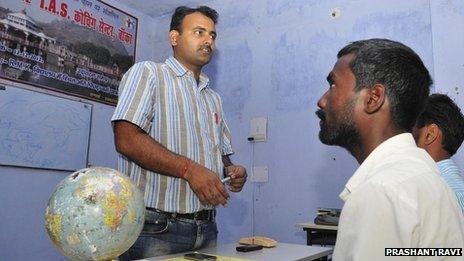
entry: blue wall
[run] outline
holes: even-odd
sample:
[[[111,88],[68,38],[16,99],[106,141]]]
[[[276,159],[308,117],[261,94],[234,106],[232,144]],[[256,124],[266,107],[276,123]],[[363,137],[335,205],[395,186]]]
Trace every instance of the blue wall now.
[[[319,129],[318,120],[314,113],[318,99],[327,88],[326,77],[336,60],[336,52],[350,41],[377,37],[398,40],[412,47],[422,58],[435,79],[434,92],[449,93],[464,109],[464,86],[462,78],[464,35],[454,32],[455,27],[463,24],[464,4],[460,1],[427,1],[423,0],[403,1],[313,1],[301,0],[289,1],[267,0],[245,1],[228,1],[220,0],[206,3],[220,12],[216,57],[206,69],[213,79],[216,90],[222,94],[227,118],[233,134],[233,143],[236,153],[232,161],[245,165],[250,172],[252,164],[252,145],[245,140],[248,136],[250,118],[263,116],[268,118],[268,142],[254,144],[254,165],[269,167],[269,183],[248,183],[242,193],[233,195],[229,207],[219,211],[220,242],[236,242],[240,237],[252,234],[253,188],[255,201],[254,212],[255,234],[273,237],[278,241],[305,244],[305,233],[295,227],[296,223],[313,221],[317,207],[343,207],[338,195],[359,164],[343,149],[322,145],[317,136]],[[162,40],[156,43],[157,49],[170,52],[168,42]],[[165,24],[164,29],[169,23],[170,16],[157,18],[157,24]],[[464,153],[462,148],[454,158],[464,168],[462,161]],[[166,57],[166,52],[159,52],[154,54],[160,61]],[[164,31],[156,31],[157,39],[162,39]],[[340,15],[332,16],[334,10]]]
[[[314,218],[317,207],[342,207],[342,201],[337,197],[347,180],[357,167],[356,161],[343,149],[322,145],[318,139],[319,121],[315,114],[317,100],[328,87],[325,78],[336,60],[336,52],[348,42],[359,39],[378,37],[395,39],[413,47],[421,56],[432,73],[434,69],[432,50],[432,31],[429,1],[257,1],[231,1],[225,5],[223,0],[215,2],[221,16],[218,28],[219,38],[218,42],[219,56],[211,69],[218,91],[223,94],[225,107],[237,149],[237,156],[234,160],[250,166],[251,150],[246,140],[250,117],[265,116],[269,119],[268,142],[255,144],[255,165],[269,167],[269,183],[255,184],[255,233],[272,237],[281,242],[305,243],[305,234],[294,225],[299,222],[309,222]],[[232,242],[251,233],[250,229],[252,206],[251,202],[253,186],[250,182],[243,194],[237,196],[238,205],[232,202],[230,209],[221,211],[221,241]],[[340,11],[340,15],[334,18],[330,15],[334,9]]]
[[[375,37],[391,38],[411,46],[423,59],[435,79],[434,91],[448,93],[464,108],[464,82],[462,75],[464,68],[464,35],[460,33],[464,22],[464,3],[459,0],[370,1],[366,0],[351,1],[265,0],[214,0],[205,2],[219,11],[217,54],[206,70],[213,80],[216,90],[222,94],[227,118],[232,131],[235,154],[231,160],[247,167],[250,175],[253,157],[255,166],[269,166],[269,183],[247,183],[242,193],[232,195],[228,209],[219,208],[220,243],[233,242],[252,233],[252,213],[254,212],[255,233],[272,237],[281,242],[305,244],[305,234],[295,227],[295,223],[312,221],[318,207],[342,207],[342,201],[337,197],[347,180],[357,168],[357,162],[343,149],[321,145],[317,136],[319,129],[318,120],[314,113],[317,101],[327,87],[325,78],[335,62],[337,51],[350,41]],[[6,167],[0,167],[0,252],[5,260],[58,260],[63,259],[52,246],[43,227],[43,214],[48,197],[56,184],[69,173]],[[167,39],[170,16],[166,15],[153,20],[139,14],[138,60],[163,60],[172,52]],[[115,167],[116,160],[109,121],[114,107],[93,103],[92,130],[90,149],[91,164]],[[254,117],[268,117],[268,140],[264,143],[248,144],[249,120]],[[464,149],[461,148],[455,158],[463,170]],[[334,18],[331,14],[335,8],[341,14]],[[135,13],[117,4],[119,8]],[[253,211],[253,189],[255,198]]]
[[[47,202],[56,185],[72,172],[45,170],[0,166],[0,260],[35,260],[39,261],[66,260],[53,246],[44,227],[44,215]],[[105,166],[117,169],[117,155],[114,148],[110,119],[114,110],[113,106],[87,101],[93,105],[91,132],[89,150],[89,164],[97,166]],[[116,1],[106,0],[105,2],[138,17],[139,22],[136,60],[152,60],[154,51],[152,44],[154,35],[150,31],[154,23],[152,18],[141,14],[123,6]],[[2,84],[22,85],[6,81],[0,80]]]

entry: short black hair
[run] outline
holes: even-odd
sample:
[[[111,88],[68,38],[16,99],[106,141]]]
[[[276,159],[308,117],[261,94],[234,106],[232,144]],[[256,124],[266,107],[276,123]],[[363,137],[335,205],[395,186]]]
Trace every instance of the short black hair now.
[[[427,69],[420,58],[413,50],[402,43],[386,39],[369,39],[353,42],[341,49],[337,55],[338,58],[345,55],[354,54],[355,56],[351,62],[350,67],[356,78],[356,91],[370,87],[376,84],[381,84],[385,86],[387,95],[391,108],[390,112],[394,124],[401,130],[407,132],[411,131],[416,121],[417,117],[423,108],[425,102],[430,92],[430,86],[432,83],[432,79]]]
[[[464,139],[464,117],[460,109],[456,104],[449,96],[442,94],[432,94],[428,98],[423,111],[418,117],[416,125],[418,129],[431,124],[435,124],[439,127],[443,134],[442,145],[443,149],[447,151],[451,156],[454,155],[461,145]]]
[[[216,24],[219,16],[217,12],[213,9],[207,6],[200,6],[196,8],[190,8],[186,6],[180,6],[175,9],[175,10],[172,16],[170,27],[170,31],[175,30],[181,32],[181,28],[182,22],[186,16],[193,13],[198,12],[209,18]]]

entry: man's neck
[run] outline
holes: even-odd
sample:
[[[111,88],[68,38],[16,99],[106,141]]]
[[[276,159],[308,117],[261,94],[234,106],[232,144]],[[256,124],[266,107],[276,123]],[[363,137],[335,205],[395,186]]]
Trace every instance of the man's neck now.
[[[355,151],[350,151],[360,165],[372,152],[374,150],[381,144],[385,141],[392,137],[405,132],[405,131],[398,129],[392,125],[388,126],[382,126],[382,128],[377,128],[373,127],[369,128],[363,132],[361,132],[361,140],[363,141],[359,147]]]
[[[437,150],[433,152],[430,152],[428,151],[431,156],[434,160],[436,162],[442,161],[443,160],[448,159],[450,158],[450,154],[446,151],[440,148],[440,149]],[[441,148],[441,143],[440,146]]]
[[[196,81],[197,85],[198,85],[200,80],[199,80],[202,68],[202,66],[198,66],[190,64],[186,62],[182,59],[178,57],[174,54],[174,58],[185,67],[188,71],[192,72]]]

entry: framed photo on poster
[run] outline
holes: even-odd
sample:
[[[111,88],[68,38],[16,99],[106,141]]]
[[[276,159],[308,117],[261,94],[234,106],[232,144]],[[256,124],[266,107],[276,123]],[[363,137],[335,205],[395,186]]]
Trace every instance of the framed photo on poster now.
[[[0,9],[0,78],[3,78],[36,86],[113,105],[117,103],[117,94],[119,83],[123,75],[134,63],[135,59],[137,31],[138,22],[136,18],[99,0],[3,0]]]

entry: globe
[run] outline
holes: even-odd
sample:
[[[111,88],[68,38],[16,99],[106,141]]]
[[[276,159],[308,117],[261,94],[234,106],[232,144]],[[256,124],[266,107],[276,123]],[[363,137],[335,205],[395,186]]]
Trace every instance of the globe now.
[[[46,229],[53,243],[63,255],[73,260],[109,260],[114,259],[127,250],[135,241],[143,228],[145,207],[142,195],[137,187],[133,184],[131,180],[114,169],[101,167],[93,167],[77,171],[67,177],[59,183],[53,192],[46,207],[45,220]]]

